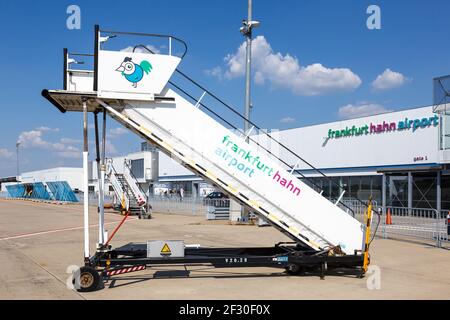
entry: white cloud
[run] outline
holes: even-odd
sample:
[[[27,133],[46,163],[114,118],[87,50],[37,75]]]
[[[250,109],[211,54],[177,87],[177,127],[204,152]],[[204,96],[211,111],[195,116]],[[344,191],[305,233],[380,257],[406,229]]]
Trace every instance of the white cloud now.
[[[388,68],[382,73],[383,74],[378,75],[376,79],[372,82],[372,87],[377,90],[387,90],[399,87],[400,86],[411,80],[402,74],[398,72],[393,71]]]
[[[126,129],[122,127],[116,127],[118,128],[113,128],[108,131],[108,134],[109,138],[114,139],[119,137],[123,135],[128,133],[129,131]]]
[[[74,139],[62,138],[59,142],[54,142],[48,141],[43,138],[43,134],[47,132],[57,132],[60,130],[57,128],[39,127],[29,131],[25,131],[20,134],[18,140],[22,148],[36,149],[47,150],[53,152],[55,152],[58,156],[66,158],[79,158],[81,150],[76,147],[69,145],[76,143]]]
[[[333,91],[348,90],[356,89],[361,83],[361,79],[348,68],[328,68],[319,63],[317,63],[305,66],[301,66],[298,59],[288,54],[283,55],[279,52],[274,52],[270,45],[266,40],[264,36],[257,36],[252,43],[252,68],[254,72],[254,79],[257,84],[263,84],[267,81],[274,87],[286,88],[291,90],[294,94],[307,96],[318,95]],[[234,54],[228,54],[224,59],[227,68],[223,75],[226,79],[231,79],[245,75],[245,57],[246,45],[244,41]],[[210,69],[209,73],[216,76],[220,70],[216,68]]]
[[[204,70],[204,72],[206,75],[215,77],[221,80],[223,79],[223,75],[222,68],[219,66],[217,66],[211,69]]]
[[[35,129],[43,132],[58,132],[61,130],[58,128],[51,128],[44,126],[42,126]]]
[[[279,120],[281,121],[279,122],[284,123],[291,123],[295,122],[295,118],[289,117],[285,117]]]
[[[81,153],[80,149],[77,148],[72,146],[67,146],[65,150],[57,152],[57,155],[63,158],[70,158],[74,159],[81,158]]]
[[[367,116],[393,111],[388,109],[381,105],[373,103],[361,103],[355,105],[349,104],[344,106],[339,109],[339,116],[344,119],[348,119]]]
[[[9,159],[13,157],[13,152],[11,152],[5,148],[0,148],[0,159]]]
[[[117,149],[114,145],[110,140],[106,140],[105,149],[106,154],[109,155],[116,155],[118,154],[118,150]]]
[[[82,140],[80,139],[64,138],[61,138],[60,141],[61,143],[68,144],[81,144],[82,142]]]
[[[152,51],[153,53],[158,54],[160,53],[160,50],[154,46],[148,44],[144,46],[146,47]],[[149,51],[141,47],[137,47],[134,52],[139,53],[150,53]],[[134,47],[133,46],[129,46],[125,48],[120,50],[122,52],[133,52]]]

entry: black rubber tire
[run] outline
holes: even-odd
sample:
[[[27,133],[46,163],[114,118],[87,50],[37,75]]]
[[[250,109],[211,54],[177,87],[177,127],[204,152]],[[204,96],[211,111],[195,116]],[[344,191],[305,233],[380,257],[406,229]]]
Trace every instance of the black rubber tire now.
[[[286,272],[290,275],[297,275],[301,273],[302,273],[303,269],[298,265],[294,264],[291,264],[285,267]]]
[[[99,288],[100,280],[100,276],[98,272],[92,267],[88,266],[84,266],[80,268],[79,273],[74,273],[79,276],[78,282],[74,277],[73,281],[74,284],[78,284],[76,286],[77,291],[82,292],[91,292],[96,290]]]

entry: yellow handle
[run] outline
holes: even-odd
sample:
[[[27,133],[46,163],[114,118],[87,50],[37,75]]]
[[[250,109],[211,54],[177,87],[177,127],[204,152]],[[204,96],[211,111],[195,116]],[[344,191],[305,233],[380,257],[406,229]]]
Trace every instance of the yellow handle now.
[[[369,261],[369,251],[370,233],[371,229],[372,211],[372,197],[370,197],[369,200],[369,204],[367,209],[367,213],[365,217],[366,219],[366,226],[365,241],[364,254],[363,267],[363,271],[366,272],[368,268],[370,262]]]

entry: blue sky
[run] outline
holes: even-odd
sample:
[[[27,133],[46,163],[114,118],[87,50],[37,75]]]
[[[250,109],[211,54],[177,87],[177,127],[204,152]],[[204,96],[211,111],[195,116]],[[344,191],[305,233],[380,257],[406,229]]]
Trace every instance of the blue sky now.
[[[337,120],[368,113],[427,105],[432,103],[432,77],[450,73],[450,42],[446,40],[450,29],[449,2],[444,0],[424,1],[371,1],[353,0],[339,1],[297,0],[273,1],[254,0],[254,17],[263,23],[255,32],[255,63],[252,99],[254,107],[252,118],[263,127],[281,129]],[[3,0],[0,4],[0,35],[2,40],[0,85],[2,96],[1,107],[0,176],[15,175],[15,144],[19,137],[25,142],[21,149],[21,172],[58,166],[80,166],[81,115],[60,113],[39,95],[43,88],[57,89],[62,87],[62,47],[81,52],[93,52],[93,25],[98,24],[107,29],[155,33],[173,34],[188,42],[189,50],[180,68],[241,110],[244,98],[244,81],[239,48],[244,40],[239,32],[240,22],[246,15],[246,0],[212,1],[201,0],[191,1],[172,0],[156,1],[17,1]],[[111,132],[108,151],[110,155],[123,154],[138,150],[140,140],[109,121]],[[71,3],[81,7],[81,30],[67,30],[66,25],[66,9]],[[366,27],[367,7],[376,3],[381,9],[381,30],[370,30]]]

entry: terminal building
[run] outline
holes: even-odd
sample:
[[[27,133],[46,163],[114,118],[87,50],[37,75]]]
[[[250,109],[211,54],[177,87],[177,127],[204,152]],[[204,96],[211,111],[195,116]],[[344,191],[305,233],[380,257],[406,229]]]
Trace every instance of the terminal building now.
[[[450,157],[446,152],[444,141],[450,137],[450,129],[443,126],[445,120],[443,115],[434,114],[432,106],[426,106],[370,116],[279,131],[272,131],[271,135],[322,172],[331,179],[325,178],[306,164],[299,162],[285,150],[269,150],[275,154],[279,153],[281,159],[291,159],[290,164],[295,166],[299,178],[306,177],[322,190],[324,196],[336,199],[344,192],[343,197],[356,197],[367,200],[371,195],[378,205],[450,210],[450,173],[449,169]],[[159,155],[159,180],[155,185],[159,188],[169,188],[182,185],[185,190],[202,195],[201,191],[212,187],[167,157]]]
[[[277,140],[307,161],[329,178],[324,177],[304,163],[298,162],[288,151],[269,147],[271,152],[283,159],[288,159],[290,165],[295,166],[298,177],[302,179],[306,178],[320,188],[324,196],[335,199],[350,197],[357,197],[364,200],[372,196],[378,205],[418,208],[450,209],[450,127],[445,127],[447,115],[433,113],[433,106],[428,106],[321,124],[285,130],[272,130],[270,134]],[[214,191],[214,186],[202,180],[173,160],[144,141],[139,152],[112,159],[118,173],[123,169],[124,159],[130,159],[133,173],[143,190],[151,195],[160,195],[167,191],[183,188],[186,196],[201,197]],[[23,173],[22,177],[27,182],[50,179],[62,179],[63,175],[74,181],[72,188],[81,188],[82,169],[70,168],[69,172],[61,173],[65,168],[54,169]],[[97,175],[96,162],[91,163],[89,175],[91,192],[97,190]],[[267,144],[267,139],[262,135],[251,137]]]

